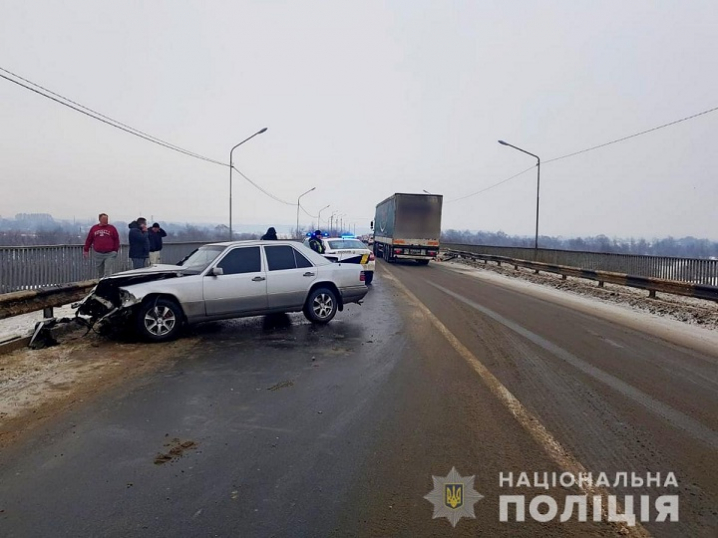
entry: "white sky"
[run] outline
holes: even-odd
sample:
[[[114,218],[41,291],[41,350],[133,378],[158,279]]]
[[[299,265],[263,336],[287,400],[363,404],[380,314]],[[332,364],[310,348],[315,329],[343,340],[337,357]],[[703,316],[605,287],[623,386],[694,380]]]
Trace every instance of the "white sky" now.
[[[718,11],[715,1],[618,1],[462,2],[410,0],[374,2],[310,1],[42,1],[0,0],[0,66],[141,130],[220,161],[228,161],[230,147],[265,126],[270,130],[235,151],[235,165],[273,194],[289,201],[316,185],[302,203],[313,213],[325,205],[348,215],[347,221],[367,226],[376,203],[394,192],[434,192],[450,200],[493,184],[533,164],[532,158],[496,143],[502,138],[546,160],[718,106],[716,55],[718,48]],[[131,219],[140,213],[163,221],[228,222],[228,169],[174,153],[92,120],[0,79],[0,215],[8,217],[20,212],[46,212],[58,217],[93,218],[102,210],[116,219]],[[673,236],[692,235],[716,239],[718,112],[640,138],[546,166],[542,168],[541,233],[550,235]],[[534,235],[535,175],[533,171],[483,194],[444,206],[443,228],[480,229]],[[235,176],[234,223],[294,224],[297,208],[277,203]]]

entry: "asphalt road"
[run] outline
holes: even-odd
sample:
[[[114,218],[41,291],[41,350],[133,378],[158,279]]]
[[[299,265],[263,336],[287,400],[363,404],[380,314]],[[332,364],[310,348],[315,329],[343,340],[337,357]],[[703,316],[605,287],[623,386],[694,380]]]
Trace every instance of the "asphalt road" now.
[[[0,536],[623,536],[718,536],[718,359],[587,311],[497,285],[433,264],[427,267],[383,265],[363,306],[351,305],[328,326],[315,328],[296,315],[207,324],[194,330],[202,342],[171,366],[90,400],[0,453]],[[552,495],[562,509],[566,496],[584,494],[577,487],[544,489],[499,487],[499,473],[576,471],[676,474],[678,488],[609,488],[611,494],[679,495],[680,521],[627,528],[602,521],[499,522],[499,495]],[[433,488],[432,475],[445,477],[453,466],[462,476],[475,475],[474,488],[485,497],[475,504],[476,519],[461,519],[454,529],[446,519],[432,519],[432,506],[424,497]]]

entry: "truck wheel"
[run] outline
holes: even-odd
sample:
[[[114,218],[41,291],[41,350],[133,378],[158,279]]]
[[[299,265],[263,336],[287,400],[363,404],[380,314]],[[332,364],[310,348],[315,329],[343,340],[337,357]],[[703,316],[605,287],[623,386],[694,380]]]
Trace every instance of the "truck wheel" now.
[[[155,300],[149,300],[141,306],[137,314],[136,325],[137,331],[140,336],[145,339],[152,342],[163,342],[171,340],[178,336],[182,325],[183,314],[181,309],[176,302],[170,299],[162,298]]]
[[[337,311],[338,303],[335,293],[331,290],[327,288],[318,288],[311,292],[305,304],[303,311],[306,318],[313,323],[320,324],[325,324],[332,320]]]
[[[420,265],[428,265],[430,260],[417,260],[417,264]]]

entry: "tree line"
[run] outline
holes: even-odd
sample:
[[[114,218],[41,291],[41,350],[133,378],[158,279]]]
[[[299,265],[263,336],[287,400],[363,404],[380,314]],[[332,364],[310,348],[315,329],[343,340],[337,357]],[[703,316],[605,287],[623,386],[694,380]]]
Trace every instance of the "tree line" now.
[[[670,237],[648,240],[641,238],[610,238],[604,235],[570,238],[543,236],[539,236],[539,248],[550,249],[641,255],[686,257],[691,258],[718,258],[718,242],[688,236],[681,238]],[[494,246],[521,247],[533,248],[534,244],[534,237],[510,235],[503,232],[489,232],[483,231],[475,232],[450,229],[442,232],[442,241],[449,243],[458,243]]]
[[[718,242],[692,237],[675,238],[671,237],[647,240],[643,238],[610,238],[605,235],[569,238],[546,236],[539,236],[539,248],[592,252],[699,258],[718,258]],[[22,214],[13,219],[0,219],[0,246],[28,246],[84,243],[86,235],[93,223],[52,220],[52,216],[41,214]],[[450,243],[461,243],[494,246],[533,247],[534,238],[497,232],[458,230],[450,229],[442,232],[442,241]],[[220,241],[228,239],[229,231],[226,225],[197,225],[182,223],[163,223],[163,227],[168,234],[167,240],[173,242],[204,241]],[[126,243],[129,230],[127,222],[114,221],[123,243]],[[233,233],[234,240],[258,239],[261,233]]]

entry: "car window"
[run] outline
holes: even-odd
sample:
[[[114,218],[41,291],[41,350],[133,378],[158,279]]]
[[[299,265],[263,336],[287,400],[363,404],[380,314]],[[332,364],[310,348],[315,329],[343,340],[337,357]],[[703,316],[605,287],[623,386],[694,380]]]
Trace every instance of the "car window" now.
[[[293,269],[297,267],[294,256],[294,249],[288,245],[279,245],[277,246],[268,246],[264,247],[267,258],[268,266],[269,271],[275,271],[280,270]]]
[[[366,249],[366,245],[364,245],[361,241],[354,239],[346,239],[342,240],[332,240],[328,241],[330,249]]]
[[[294,251],[295,263],[297,268],[303,268],[312,267],[311,262],[304,256],[295,249],[291,249]]]
[[[225,275],[232,274],[252,273],[261,271],[261,257],[259,247],[245,247],[233,249],[216,266],[222,268]]]
[[[224,247],[220,246],[204,246],[194,251],[188,256],[178,263],[178,265],[182,266],[185,272],[200,273],[206,269],[209,265],[215,259],[224,251]]]

